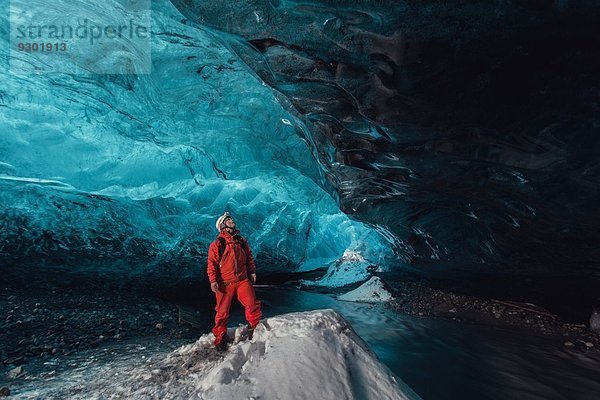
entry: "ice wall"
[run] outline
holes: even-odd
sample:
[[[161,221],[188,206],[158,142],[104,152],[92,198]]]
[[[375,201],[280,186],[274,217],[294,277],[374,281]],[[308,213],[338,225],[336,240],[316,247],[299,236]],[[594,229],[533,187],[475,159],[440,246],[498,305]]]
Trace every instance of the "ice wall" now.
[[[598,68],[597,2],[471,2],[460,6],[440,1],[270,1],[159,1],[153,2],[151,75],[106,75],[51,73],[32,75],[11,71],[2,75],[0,171],[2,175],[0,246],[3,265],[44,263],[94,268],[96,261],[145,275],[150,271],[186,277],[215,234],[211,221],[225,209],[242,215],[241,226],[268,271],[330,265],[324,284],[341,285],[368,277],[391,248],[394,267],[410,265],[421,271],[440,271],[444,279],[452,273],[542,276],[596,281],[600,270],[598,196]],[[109,64],[115,55],[108,48],[99,60]],[[2,44],[2,60],[8,60],[7,43]],[[23,63],[36,64],[35,59],[24,56]],[[97,13],[110,12],[110,2]],[[76,6],[59,2],[63,9]]]
[[[263,80],[286,96],[309,128],[311,145],[330,182],[342,210],[373,225],[390,240],[400,260],[423,271],[441,270],[443,278],[453,271],[529,275],[598,277],[600,254],[598,248],[600,220],[597,215],[599,173],[598,160],[599,132],[597,71],[600,67],[595,48],[600,45],[596,20],[600,17],[600,7],[593,1],[492,2],[476,1],[458,4],[441,1],[295,1],[172,1],[189,19],[244,38],[254,47],[254,53],[241,46],[235,49]]]
[[[0,265],[7,273],[26,266],[59,266],[71,270],[110,275],[169,276],[174,280],[198,274],[204,267],[207,246],[217,235],[213,222],[225,210],[233,213],[255,252],[261,273],[312,269],[329,264],[348,251],[358,251],[374,263],[386,252],[385,241],[371,228],[342,214],[333,198],[319,185],[322,173],[303,137],[306,126],[278,102],[276,92],[262,82],[230,49],[231,43],[189,23],[168,1],[157,1],[152,4],[151,74],[96,74],[86,72],[86,64],[76,58],[65,58],[65,63],[75,64],[79,73],[47,72],[37,74],[11,69],[0,77]],[[22,53],[20,62],[26,65],[38,63],[35,53]],[[9,64],[8,38],[3,36],[0,57]],[[90,2],[62,3],[75,14]],[[96,56],[110,63],[114,55],[109,48]],[[109,13],[119,3],[103,2],[103,12]],[[50,23],[55,16],[48,12],[40,23]],[[8,27],[7,16],[3,14],[1,24]]]

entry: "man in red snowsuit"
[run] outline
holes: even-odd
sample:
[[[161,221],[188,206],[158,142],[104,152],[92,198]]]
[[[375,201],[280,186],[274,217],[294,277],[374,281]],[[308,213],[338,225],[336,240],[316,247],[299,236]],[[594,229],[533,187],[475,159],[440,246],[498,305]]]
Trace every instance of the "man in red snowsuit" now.
[[[235,295],[245,309],[245,316],[248,323],[249,336],[251,340],[253,331],[261,317],[260,301],[257,300],[253,286],[256,280],[256,269],[252,253],[246,240],[238,234],[240,230],[236,229],[235,220],[226,212],[216,221],[216,226],[219,233],[217,239],[210,244],[208,254],[207,271],[212,291],[216,294],[215,325],[212,331],[215,337],[214,343],[217,348],[224,349],[227,342],[227,324],[231,303]]]

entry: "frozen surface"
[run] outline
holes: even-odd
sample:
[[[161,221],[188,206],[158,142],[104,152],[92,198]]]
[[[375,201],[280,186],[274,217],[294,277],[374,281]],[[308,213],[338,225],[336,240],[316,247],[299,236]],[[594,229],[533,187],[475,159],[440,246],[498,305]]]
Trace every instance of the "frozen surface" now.
[[[474,273],[508,273],[531,275],[579,275],[589,278],[598,278],[600,228],[597,209],[600,172],[597,159],[600,121],[597,113],[600,59],[592,57],[598,47],[597,22],[600,14],[597,0],[531,2],[510,0],[489,4],[479,1],[456,4],[445,1],[340,1],[171,0],[192,21],[244,38],[233,48],[264,82],[286,97],[308,129],[306,139],[335,192],[341,209],[377,228],[394,249],[400,261],[426,271],[428,266],[441,266],[447,275],[466,269]]]
[[[597,296],[600,235],[598,205],[598,79],[597,36],[598,1],[538,2],[504,1],[489,7],[477,1],[457,7],[447,2],[347,1],[343,6],[334,1],[160,0],[152,1],[150,50],[140,49],[140,59],[151,60],[151,74],[95,74],[85,68],[94,59],[108,69],[121,58],[116,48],[96,47],[82,58],[70,53],[58,70],[33,75],[30,68],[41,64],[37,53],[23,53],[11,58],[7,34],[0,37],[0,58],[4,65],[29,67],[5,69],[0,84],[0,272],[21,276],[33,266],[49,266],[135,282],[153,277],[162,282],[199,277],[208,242],[215,238],[214,219],[225,210],[233,212],[254,250],[262,274],[275,271],[296,272],[327,266],[327,274],[318,284],[337,287],[368,279],[374,269],[412,266],[426,273],[440,271],[443,278],[461,273],[558,277],[572,277],[595,286],[577,285],[575,297],[563,291],[565,299]],[[105,19],[116,14],[117,2],[89,0],[47,2],[16,0],[6,3],[33,13],[36,25],[48,25],[65,14]],[[2,32],[10,31],[7,11],[0,14]]]
[[[384,302],[392,300],[393,298],[392,294],[385,288],[383,283],[379,277],[375,276],[357,288],[338,297],[340,300],[362,302]]]
[[[244,336],[245,327],[230,328],[229,335],[236,340],[224,354],[216,351],[212,345],[212,334],[203,335],[195,343],[183,346],[168,354],[154,354],[150,359],[129,359],[87,368],[74,379],[66,373],[57,380],[18,393],[19,398],[28,399],[39,398],[54,399],[67,397],[73,399],[126,398],[139,399],[145,398],[256,399],[362,399],[366,400],[419,399],[416,394],[379,361],[352,329],[348,322],[332,309],[292,313],[266,319],[257,327],[253,341],[238,341]]]
[[[306,270],[326,266],[338,259],[347,251],[359,251],[374,264],[388,250],[383,239],[376,231],[341,212],[334,198],[321,187],[322,173],[304,139],[305,125],[279,103],[276,92],[264,83],[230,50],[231,38],[217,36],[201,26],[190,24],[170,2],[163,0],[152,2],[151,74],[100,75],[86,72],[84,61],[72,56],[63,60],[78,67],[79,74],[51,72],[35,75],[14,68],[1,75],[0,152],[0,265],[22,266],[27,265],[50,265],[97,273],[185,278],[199,273],[201,257],[217,234],[213,222],[224,210],[233,213],[260,263],[262,273],[285,270]],[[74,2],[60,1],[42,6],[46,11],[37,15],[37,24],[49,23],[67,8],[74,15],[95,13],[88,0]],[[20,54],[22,65],[34,65],[38,61],[34,52]],[[104,63],[116,62],[108,47],[97,50]],[[109,15],[119,5],[111,0],[102,3],[102,13]],[[8,37],[1,37],[0,56],[8,61]],[[8,26],[7,16],[1,15],[0,24]],[[27,4],[16,0],[11,3],[27,8]]]

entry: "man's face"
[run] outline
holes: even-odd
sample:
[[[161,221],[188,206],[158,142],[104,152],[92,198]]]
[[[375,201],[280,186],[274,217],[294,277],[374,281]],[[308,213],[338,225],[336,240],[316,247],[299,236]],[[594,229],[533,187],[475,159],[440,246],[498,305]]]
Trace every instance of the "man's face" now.
[[[231,228],[235,228],[236,225],[235,222],[231,216],[229,216],[225,218],[224,222],[225,226]]]

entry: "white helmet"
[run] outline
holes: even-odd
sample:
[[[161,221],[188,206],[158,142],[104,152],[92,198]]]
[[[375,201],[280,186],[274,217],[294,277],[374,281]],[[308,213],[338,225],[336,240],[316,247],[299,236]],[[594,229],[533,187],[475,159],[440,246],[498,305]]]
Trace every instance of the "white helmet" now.
[[[229,212],[224,212],[224,214],[219,217],[216,222],[216,228],[220,233],[220,227],[224,220],[228,217],[230,217],[230,216]]]

